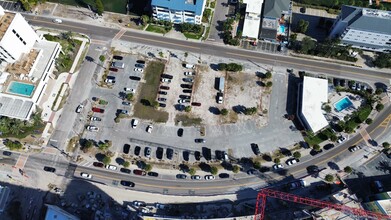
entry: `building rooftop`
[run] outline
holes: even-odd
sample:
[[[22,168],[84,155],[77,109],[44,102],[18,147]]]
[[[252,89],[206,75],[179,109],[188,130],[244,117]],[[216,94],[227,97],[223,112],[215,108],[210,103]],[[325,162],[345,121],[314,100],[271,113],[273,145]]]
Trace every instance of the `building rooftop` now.
[[[280,18],[282,13],[285,12],[287,12],[289,10],[290,0],[267,0],[265,3],[264,8],[264,12],[263,17],[276,18]]]
[[[12,22],[15,16],[15,14],[6,12],[5,13],[2,17],[1,15],[0,22],[0,39],[2,39],[4,35],[8,29],[8,28]]]
[[[7,96],[0,96],[0,115],[9,117],[23,119],[27,118],[34,103],[31,101],[20,99],[16,97],[15,98]]]
[[[347,22],[349,27],[355,29],[391,35],[391,11],[385,11],[374,9],[370,9],[343,5],[341,12],[341,20]]]
[[[184,11],[188,11],[193,12],[197,15],[202,15],[202,9],[204,2],[204,0],[152,0],[151,4],[152,6],[156,6],[168,8],[173,10]]]
[[[7,67],[6,70],[7,72],[12,74],[17,75],[25,74],[25,75],[29,74],[32,69],[33,65],[34,64],[36,60],[38,55],[38,51],[33,49],[27,54],[23,54],[19,59],[19,60],[14,63],[10,63]]]
[[[321,108],[323,103],[326,103],[328,100],[328,81],[325,79],[309,77],[305,76],[304,79],[302,89],[302,99],[301,112],[307,122],[309,127],[314,133],[320,130],[328,125],[328,123],[325,117]]]
[[[263,28],[261,29],[260,38],[267,39],[276,39],[277,31],[276,29],[272,30],[274,29],[265,29]]]
[[[79,220],[79,218],[75,216],[74,216],[60,208],[56,206],[52,205],[50,205],[46,204],[47,208],[46,217],[45,215],[45,220]]]
[[[246,13],[243,26],[242,35],[244,37],[254,38],[257,39],[259,35],[260,24],[261,18],[261,13],[263,0],[243,0],[243,3],[246,4]]]

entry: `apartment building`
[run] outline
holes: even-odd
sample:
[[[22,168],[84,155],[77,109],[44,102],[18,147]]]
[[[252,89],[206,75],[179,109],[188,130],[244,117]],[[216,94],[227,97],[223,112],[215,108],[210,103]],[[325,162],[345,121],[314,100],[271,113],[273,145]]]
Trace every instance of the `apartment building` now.
[[[354,47],[366,50],[381,52],[391,52],[391,11],[387,11],[343,5],[342,8],[341,13],[337,18],[331,29],[330,36],[332,38],[340,38],[343,45],[351,45]]]
[[[275,42],[285,41],[285,39],[288,33],[289,24],[291,13],[291,0],[265,0],[263,7],[263,11],[262,24],[261,30],[259,38],[266,41]]]
[[[153,13],[152,15],[154,19],[161,20],[169,21],[176,24],[185,23],[198,24],[202,24],[202,18],[203,12],[205,8],[206,0],[152,0],[151,4]]]
[[[249,40],[257,40],[258,38],[260,26],[263,0],[243,0],[243,4],[244,4],[246,8],[242,34],[243,38],[247,38]]]

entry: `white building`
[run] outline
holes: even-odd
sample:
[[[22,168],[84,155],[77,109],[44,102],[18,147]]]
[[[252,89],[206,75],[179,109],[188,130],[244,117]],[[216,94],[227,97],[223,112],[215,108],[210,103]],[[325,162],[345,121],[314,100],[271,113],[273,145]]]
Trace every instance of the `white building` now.
[[[337,37],[341,38],[341,43],[345,45],[351,45],[354,47],[366,50],[377,51],[382,52],[391,51],[391,11],[385,11],[374,9],[363,8],[351,6],[344,6],[342,6],[341,14],[337,18],[332,28],[330,35],[331,39]]]
[[[308,129],[315,133],[327,126],[328,122],[323,114],[322,105],[328,102],[328,81],[325,79],[309,77],[305,76],[303,82],[301,86],[301,96],[299,102],[298,108],[299,112],[299,117],[304,126]]]
[[[28,53],[34,44],[39,41],[39,36],[35,34],[35,32],[24,19],[21,14],[17,13],[17,14],[5,12],[1,6],[0,8],[0,59],[9,63],[12,63],[19,59],[23,53]]]
[[[164,20],[169,21],[176,24],[183,23],[202,24],[202,18],[203,12],[205,8],[206,0],[152,0],[151,4],[153,13],[153,19]]]
[[[0,115],[23,120],[28,120],[35,110],[36,106],[40,101],[45,91],[49,77],[55,67],[55,61],[61,50],[60,43],[47,41],[42,36],[38,36],[32,28],[28,24],[26,20],[19,14],[4,11],[0,5],[0,27],[2,35],[0,39],[0,57],[1,61],[0,72]]]
[[[259,32],[261,19],[262,8],[263,0],[243,0],[243,3],[246,4],[246,8],[244,22],[242,34],[243,37],[253,39],[258,39]]]

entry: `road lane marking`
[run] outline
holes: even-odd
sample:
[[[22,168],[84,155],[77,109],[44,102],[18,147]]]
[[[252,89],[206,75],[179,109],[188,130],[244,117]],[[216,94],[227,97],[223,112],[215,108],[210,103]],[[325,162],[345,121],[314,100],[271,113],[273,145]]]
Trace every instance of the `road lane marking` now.
[[[125,34],[121,37],[125,37],[139,39],[146,41],[148,41],[164,44],[166,44],[178,46],[189,48],[200,50],[202,48],[198,47],[195,47],[182,44],[172,43],[159,40],[155,40],[141,37],[131,36]]]
[[[249,58],[254,59],[262,60],[266,60],[274,62],[279,62],[289,64],[297,65],[297,63],[296,62],[286,61],[277,60],[269,58],[264,58],[253,56],[236,53],[224,52],[227,54]],[[306,64],[299,64],[299,65],[312,68],[324,69],[325,70],[330,70],[329,68],[312,65]],[[351,74],[364,76],[368,77],[368,75],[349,71],[345,70],[336,70],[336,68],[334,68],[334,70]],[[371,78],[388,79],[390,78],[388,77],[383,77],[371,75]],[[306,59],[296,59],[299,61],[303,61]],[[316,62],[322,63],[321,61],[313,61]]]
[[[113,40],[117,40],[121,38],[127,30],[125,28],[121,28],[121,30],[114,36]]]
[[[107,41],[99,40],[95,39],[91,39],[91,44],[106,45],[107,43]]]
[[[61,26],[70,27],[83,30],[88,30],[88,28],[84,28],[76,26],[63,24],[60,24],[47,21],[39,20],[34,17],[32,20],[35,22],[37,22],[49,24],[53,24],[57,26]]]

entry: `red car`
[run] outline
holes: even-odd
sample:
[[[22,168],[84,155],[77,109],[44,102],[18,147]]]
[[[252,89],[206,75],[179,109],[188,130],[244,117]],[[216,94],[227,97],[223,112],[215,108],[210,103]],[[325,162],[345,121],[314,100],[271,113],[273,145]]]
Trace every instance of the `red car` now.
[[[134,170],[133,169],[133,173],[136,175],[138,175],[145,176],[146,174],[146,172],[141,170],[136,170],[138,169]]]
[[[197,102],[192,102],[191,105],[194,106],[201,106],[201,103]]]
[[[93,112],[100,113],[104,113],[105,110],[100,108],[93,107],[92,110]]]
[[[118,72],[118,70],[119,69],[115,68],[111,67],[113,68],[109,68],[109,70],[114,72]]]
[[[93,166],[98,167],[102,167],[105,165],[103,163],[99,162],[95,162],[94,161]]]

